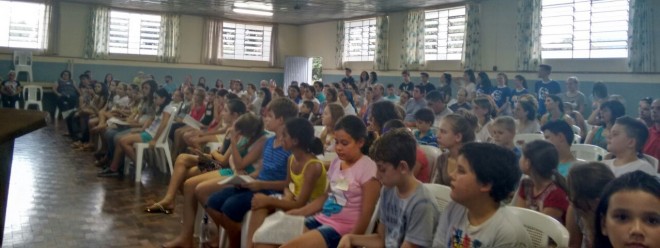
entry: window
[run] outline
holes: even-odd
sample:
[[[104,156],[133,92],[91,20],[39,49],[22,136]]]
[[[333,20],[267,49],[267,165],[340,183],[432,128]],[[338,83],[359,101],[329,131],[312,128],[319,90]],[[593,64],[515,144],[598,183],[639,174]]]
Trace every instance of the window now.
[[[454,8],[425,11],[425,35],[424,44],[425,60],[459,60],[462,58],[463,42],[465,31],[465,7]]]
[[[365,19],[345,22],[344,34],[345,36],[343,60],[346,61],[373,61],[374,59],[376,47],[376,18],[371,18],[369,19]]]
[[[629,0],[542,0],[541,24],[542,22],[541,37],[542,54],[543,58],[626,58],[628,54],[627,47],[629,10]]]
[[[116,11],[112,10],[110,13],[110,25],[108,35],[108,51],[111,53],[126,54],[149,55],[157,55],[159,40],[161,15],[144,14]]]
[[[223,22],[222,39],[222,57],[226,59],[248,60],[265,61],[270,61],[271,47],[272,26],[245,24],[227,22]]]
[[[0,46],[4,47],[25,48],[32,48],[37,49],[46,47],[46,34],[47,22],[45,19],[45,4],[13,1],[0,1],[0,9],[3,11],[0,15]]]

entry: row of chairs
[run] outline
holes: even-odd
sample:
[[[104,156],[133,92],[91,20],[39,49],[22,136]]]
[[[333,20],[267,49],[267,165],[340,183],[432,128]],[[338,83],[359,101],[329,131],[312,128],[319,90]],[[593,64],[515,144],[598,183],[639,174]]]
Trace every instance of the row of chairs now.
[[[23,91],[22,89],[21,96],[24,101],[24,105],[23,109],[29,109],[30,106],[35,105],[39,111],[43,111],[43,89],[41,86],[31,85],[23,86]],[[20,104],[18,100],[15,104],[15,109],[20,109]]]

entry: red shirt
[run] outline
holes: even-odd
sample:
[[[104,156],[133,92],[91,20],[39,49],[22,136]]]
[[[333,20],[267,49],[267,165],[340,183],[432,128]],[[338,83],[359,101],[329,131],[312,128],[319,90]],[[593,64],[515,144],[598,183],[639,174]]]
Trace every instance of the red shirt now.
[[[206,104],[202,104],[193,107],[190,112],[191,117],[196,120],[199,121],[200,121],[203,116],[204,116],[206,108]]]
[[[421,166],[420,171],[416,178],[423,183],[430,183],[430,176],[431,178],[430,171],[429,162],[420,146],[418,144],[416,151],[416,161],[417,163],[418,161]]]
[[[528,206],[529,209],[537,211],[542,211],[543,208],[550,207],[558,209],[562,211],[562,218],[561,223],[565,224],[566,212],[569,205],[568,197],[565,191],[558,186],[554,183],[552,183],[542,192],[540,194],[532,196],[531,202],[531,206]],[[519,188],[518,195],[523,201],[527,202],[527,195],[524,188],[529,187],[530,194],[532,192],[533,184],[528,180],[524,180]]]
[[[654,127],[649,128],[649,138],[648,138],[643,150],[645,154],[647,154],[656,158],[660,160],[660,130],[657,125],[652,126]]]

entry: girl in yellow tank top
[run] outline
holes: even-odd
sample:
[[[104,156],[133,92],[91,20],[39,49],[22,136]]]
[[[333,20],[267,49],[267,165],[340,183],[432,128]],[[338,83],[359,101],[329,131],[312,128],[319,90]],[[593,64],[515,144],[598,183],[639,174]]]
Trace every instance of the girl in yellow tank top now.
[[[286,122],[284,130],[282,131],[280,141],[283,148],[291,153],[288,160],[288,169],[287,180],[282,182],[284,194],[280,199],[260,193],[254,195],[252,202],[252,212],[249,225],[248,234],[248,242],[247,247],[252,247],[252,237],[254,233],[261,225],[266,216],[277,210],[289,211],[290,210],[300,208],[320,197],[326,192],[327,182],[326,169],[315,155],[323,153],[323,144],[319,138],[314,137],[314,130],[312,125],[307,119],[299,118],[294,118]]]

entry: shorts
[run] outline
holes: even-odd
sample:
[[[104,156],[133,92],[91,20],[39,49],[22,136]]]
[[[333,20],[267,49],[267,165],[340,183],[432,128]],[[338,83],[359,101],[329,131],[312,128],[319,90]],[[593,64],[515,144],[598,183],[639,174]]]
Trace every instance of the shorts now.
[[[310,230],[317,230],[323,237],[327,247],[337,247],[342,237],[335,229],[329,226],[324,225],[319,222],[312,216],[305,218],[305,226]]]
[[[242,222],[245,215],[251,208],[251,204],[254,194],[251,190],[233,187],[230,187],[214,193],[207,199],[207,207],[211,208],[222,213],[234,221],[239,223]]]
[[[144,131],[140,133],[141,139],[143,143],[146,143],[151,141],[152,139],[152,137],[148,132]]]

